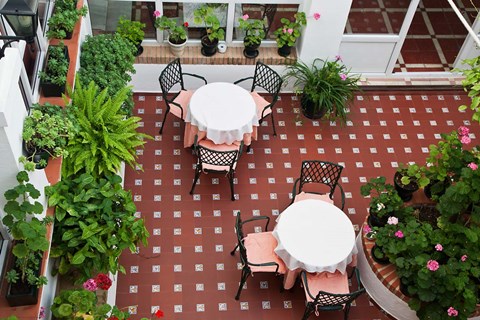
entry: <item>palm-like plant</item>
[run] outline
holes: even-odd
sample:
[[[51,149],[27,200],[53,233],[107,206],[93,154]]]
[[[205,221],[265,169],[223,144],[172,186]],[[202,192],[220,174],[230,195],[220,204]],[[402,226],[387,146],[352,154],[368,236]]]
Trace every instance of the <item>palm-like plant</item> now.
[[[88,173],[95,177],[101,177],[109,173],[117,173],[123,161],[133,167],[136,163],[135,149],[143,146],[146,139],[152,139],[149,135],[137,132],[139,117],[127,117],[121,112],[121,108],[130,90],[129,86],[125,87],[117,92],[114,96],[110,97],[106,88],[100,92],[98,86],[92,81],[85,89],[79,80],[74,92],[69,91],[69,96],[73,98],[71,103],[68,107],[74,118],[74,123],[77,128],[76,133],[67,146],[68,154],[64,159],[62,170],[62,174],[67,177],[77,174]]]

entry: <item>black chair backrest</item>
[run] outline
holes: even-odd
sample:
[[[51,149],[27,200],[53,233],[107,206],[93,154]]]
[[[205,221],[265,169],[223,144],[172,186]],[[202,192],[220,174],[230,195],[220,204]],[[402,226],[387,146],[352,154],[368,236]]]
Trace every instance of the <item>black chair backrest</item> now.
[[[259,61],[256,64],[255,73],[251,91],[254,91],[256,87],[260,87],[267,91],[267,92],[271,94],[274,100],[273,103],[278,98],[278,94],[280,91],[283,81],[283,80],[279,74],[268,66],[263,63]]]
[[[218,166],[229,166],[229,172],[231,172],[236,161],[239,153],[239,149],[235,150],[227,151],[218,151],[207,148],[198,144],[196,147],[199,163],[200,165],[205,164],[213,165]]]
[[[306,160],[302,162],[300,179],[299,184],[299,192],[302,192],[304,185],[311,183],[315,183],[327,185],[330,189],[330,198],[332,197],[339,179],[343,170],[343,166],[330,162],[325,161],[311,160]]]
[[[330,293],[323,291],[319,291],[313,303],[321,307],[336,306],[344,305],[345,304],[349,304],[353,301],[366,290],[363,288],[351,293],[340,294],[336,294]]]
[[[161,85],[162,94],[165,100],[167,95],[172,87],[177,84],[180,84],[181,89],[184,90],[184,84],[181,65],[179,57],[168,64],[161,73],[159,77],[160,87]]]
[[[248,267],[247,253],[243,242],[244,240],[244,236],[242,222],[240,212],[237,212],[236,218],[235,229],[237,237],[239,251],[240,253],[240,258],[243,265]]]

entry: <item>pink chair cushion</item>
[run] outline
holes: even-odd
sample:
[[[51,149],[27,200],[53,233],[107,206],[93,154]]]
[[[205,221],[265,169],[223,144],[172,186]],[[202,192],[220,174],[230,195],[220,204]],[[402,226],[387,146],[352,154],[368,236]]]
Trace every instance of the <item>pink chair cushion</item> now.
[[[332,204],[334,204],[334,201],[331,199],[330,198],[328,194],[320,194],[310,193],[306,193],[302,191],[302,192],[296,195],[294,201],[295,202],[296,202],[308,199],[313,199],[320,200],[328,202]]]
[[[195,91],[189,90],[181,90],[179,94],[173,101],[181,105],[183,109],[183,120],[185,120],[188,108],[188,105],[192,96],[194,92]],[[176,116],[176,117],[181,118],[181,109],[177,106],[173,104],[170,104],[170,112]]]
[[[269,102],[257,93],[258,92],[253,91],[252,93],[251,91],[251,96],[252,96],[255,102],[257,111],[257,115],[259,120],[262,119],[262,113],[265,107],[271,103]],[[269,108],[263,113],[263,117],[265,117],[273,111],[271,110],[273,109]]]
[[[324,291],[326,292],[340,294],[349,293],[348,277],[347,272],[343,274],[338,271],[334,273],[323,272],[321,273],[307,273],[307,277],[308,287],[311,294],[312,294],[315,298],[319,291]],[[305,283],[303,285],[305,292],[306,298],[308,302],[312,302],[314,300],[308,295]],[[303,276],[302,281],[303,283]]]
[[[239,145],[234,144],[230,145],[226,144],[216,144],[212,141],[207,139],[203,139],[205,140],[200,140],[198,143],[199,145],[212,150],[217,151],[228,151],[239,150]],[[202,166],[203,170],[222,171],[228,172],[231,168],[228,166],[220,166],[208,164],[203,163]],[[233,169],[235,170],[237,162],[235,161],[233,165]]]
[[[251,263],[260,263],[275,262],[279,264],[278,273],[283,274],[286,272],[286,268],[282,260],[275,254],[274,250],[277,245],[277,240],[273,237],[272,232],[262,232],[258,233],[251,233],[247,235],[244,239],[244,243],[247,253],[247,260]],[[275,272],[276,266],[250,266],[252,273],[259,272]]]

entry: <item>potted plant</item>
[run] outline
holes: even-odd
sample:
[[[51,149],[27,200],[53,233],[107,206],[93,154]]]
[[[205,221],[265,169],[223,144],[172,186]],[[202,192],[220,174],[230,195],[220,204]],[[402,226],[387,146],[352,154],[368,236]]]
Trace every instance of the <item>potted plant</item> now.
[[[140,56],[143,52],[143,48],[141,45],[145,35],[144,30],[146,25],[138,21],[134,21],[128,20],[122,17],[120,17],[119,21],[117,26],[116,33],[134,45],[136,49],[135,56]]]
[[[40,84],[44,97],[61,97],[64,92],[65,92],[70,59],[69,58],[68,49],[62,41],[57,45],[51,45],[48,47],[47,54],[46,63],[44,71],[39,72]]]
[[[339,56],[333,61],[325,61],[318,58],[314,60],[310,66],[303,62],[297,61],[286,67],[286,73],[283,77],[287,85],[289,80],[293,80],[294,91],[297,95],[301,95],[301,105],[303,114],[308,118],[313,119],[317,119],[324,116],[331,121],[338,119],[342,123],[346,122],[349,109],[348,106],[354,97],[354,93],[359,90],[357,83],[360,77],[349,75],[350,71],[342,63]]]
[[[396,191],[393,185],[386,183],[386,178],[382,176],[370,179],[368,183],[362,185],[360,190],[362,196],[370,196],[369,212],[370,214],[368,221],[369,225],[379,227],[383,226],[387,223],[387,219],[397,213],[402,212],[403,202]]]
[[[204,4],[194,10],[194,20],[195,24],[204,24],[206,33],[201,39],[202,49],[202,54],[205,56],[211,56],[216,53],[219,40],[224,40],[225,36],[225,31],[220,27],[220,23],[218,18],[215,14],[214,7],[208,4]]]
[[[74,129],[73,124],[65,114],[61,107],[45,103],[44,105],[34,104],[30,115],[25,118],[23,126],[22,136],[24,144],[24,148],[27,154],[27,160],[32,161],[37,164],[37,169],[43,168],[47,165],[49,157],[57,157],[65,155],[65,149],[67,145],[68,139],[72,137]]]
[[[416,164],[412,163],[407,165],[400,164],[394,176],[394,184],[397,191],[400,196],[404,202],[410,201],[413,197],[413,193],[421,187],[425,187],[430,181],[425,175],[425,168]]]
[[[188,38],[187,32],[186,28],[188,28],[188,22],[183,23],[181,26],[177,25],[177,19],[169,18],[165,16],[161,16],[159,11],[154,12],[155,21],[154,26],[160,30],[168,32],[168,41],[170,48],[172,54],[177,57],[182,57]]]
[[[6,296],[7,301],[10,306],[30,305],[38,303],[38,288],[47,283],[46,277],[42,275],[41,270],[43,254],[49,247],[49,242],[46,237],[47,230],[47,226],[52,220],[48,216],[42,220],[36,216],[42,214],[44,209],[41,203],[35,200],[40,197],[40,192],[29,181],[29,176],[27,171],[20,171],[16,177],[18,185],[6,191],[4,195],[7,201],[4,207],[5,214],[2,220],[2,224],[6,226],[14,241],[12,250],[13,260],[10,264],[10,269],[6,274],[6,278],[9,283]]]
[[[76,1],[68,0],[59,0],[55,2],[55,7],[54,11],[52,15],[47,22],[48,26],[48,30],[46,33],[48,39],[71,39],[72,37],[75,26],[80,17],[85,17],[88,11],[86,5],[78,9]]]
[[[276,40],[278,48],[278,53],[280,56],[287,57],[291,52],[291,48],[295,45],[296,41],[300,36],[302,27],[307,25],[306,16],[304,12],[297,12],[294,16],[295,21],[291,21],[287,18],[281,18],[280,21],[282,25],[272,33],[276,36]]]
[[[253,58],[257,57],[259,53],[258,49],[262,41],[265,37],[265,27],[268,21],[264,20],[254,19],[249,19],[249,15],[245,13],[245,15],[238,19],[239,23],[239,28],[245,32],[244,41],[245,50],[243,52],[245,57],[249,58]]]

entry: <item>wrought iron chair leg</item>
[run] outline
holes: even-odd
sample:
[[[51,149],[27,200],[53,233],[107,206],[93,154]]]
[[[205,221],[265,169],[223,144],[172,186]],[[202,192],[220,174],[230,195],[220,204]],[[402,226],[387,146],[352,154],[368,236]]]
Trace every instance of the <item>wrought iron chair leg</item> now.
[[[194,183],[193,181],[192,187],[190,191],[190,194],[193,194],[194,190],[196,186],[197,181],[200,175],[200,171],[198,170],[196,170],[195,174]]]
[[[250,152],[251,148],[251,145],[248,145],[246,149],[246,153]]]
[[[241,292],[246,281],[249,275],[249,271],[246,271],[245,268],[242,268],[241,282],[240,283],[236,296],[235,295],[235,300],[239,300]]]
[[[313,311],[311,307],[311,304],[309,303],[307,303],[302,320],[307,320]]]
[[[272,109],[271,117],[273,129],[274,134],[273,132],[274,137],[275,136],[277,135],[276,132],[275,122],[274,120],[273,111]]]
[[[347,320],[348,318],[350,308],[350,304],[349,303],[345,306],[344,313],[344,320]]]
[[[234,193],[234,178],[233,174],[229,174],[230,185],[231,193],[231,200],[233,201],[235,200]]]
[[[237,248],[238,248],[238,243],[230,253],[232,256],[234,255]]]
[[[167,117],[168,111],[166,111],[164,117],[163,121],[162,122],[161,128],[160,128],[159,132],[160,136],[163,132],[163,128]]]

